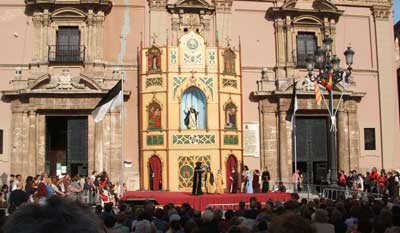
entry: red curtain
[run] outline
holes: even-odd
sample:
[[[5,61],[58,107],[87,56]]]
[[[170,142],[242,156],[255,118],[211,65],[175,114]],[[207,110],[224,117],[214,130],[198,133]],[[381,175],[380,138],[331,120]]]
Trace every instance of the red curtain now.
[[[233,166],[237,172],[237,160],[234,155],[230,155],[227,160],[226,165],[226,181],[228,191],[230,188],[231,183],[230,178],[231,173]]]
[[[156,156],[152,156],[150,160],[150,165],[152,173],[153,171],[152,177],[153,175],[153,191],[159,191],[160,188],[161,176],[162,173],[161,172],[162,167],[161,166],[161,160]]]

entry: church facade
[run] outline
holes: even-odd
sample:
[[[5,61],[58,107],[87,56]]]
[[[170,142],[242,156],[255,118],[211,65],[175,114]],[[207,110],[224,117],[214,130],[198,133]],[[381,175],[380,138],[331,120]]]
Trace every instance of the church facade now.
[[[271,0],[92,0],[88,1],[28,0],[3,0],[0,4],[0,29],[4,37],[0,38],[0,88],[1,92],[0,113],[0,179],[3,183],[10,174],[34,175],[45,171],[53,175],[64,173],[85,175],[94,171],[106,170],[114,181],[127,183],[130,190],[186,190],[190,188],[194,164],[199,160],[215,173],[221,168],[225,185],[229,184],[227,177],[232,166],[240,171],[245,164],[253,170],[267,166],[274,181],[290,182],[294,162],[292,132],[288,119],[293,91],[293,80],[297,80],[298,108],[298,167],[307,177],[307,182],[320,182],[320,178],[326,175],[333,160],[337,163],[336,169],[366,171],[373,167],[395,169],[400,168],[400,159],[396,153],[400,149],[399,110],[391,0],[293,0],[289,1]],[[356,51],[351,81],[348,86],[337,85],[334,96],[337,113],[337,154],[329,155],[329,118],[325,105],[316,105],[313,87],[306,78],[305,57],[314,51],[328,35],[333,41],[333,52],[344,62],[343,52],[349,45]],[[103,122],[94,122],[91,112],[108,91],[121,79],[124,79],[124,105],[107,113]]]

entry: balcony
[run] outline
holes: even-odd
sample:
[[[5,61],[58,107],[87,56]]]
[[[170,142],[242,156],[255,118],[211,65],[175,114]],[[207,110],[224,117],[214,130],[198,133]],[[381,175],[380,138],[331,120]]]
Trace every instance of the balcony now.
[[[50,45],[49,48],[48,53],[48,57],[49,63],[84,63],[85,59],[85,46],[77,45]]]

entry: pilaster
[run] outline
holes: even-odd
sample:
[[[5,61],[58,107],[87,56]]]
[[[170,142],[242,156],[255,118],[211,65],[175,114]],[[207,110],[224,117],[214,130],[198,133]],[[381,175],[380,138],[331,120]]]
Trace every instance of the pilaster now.
[[[157,44],[164,44],[167,39],[167,29],[170,28],[168,24],[169,23],[167,9],[166,10],[167,0],[148,0],[150,15],[150,19],[149,23],[150,23],[149,39],[150,43],[154,42],[152,38],[155,34],[157,38],[156,41]]]
[[[339,165],[338,169],[340,170],[344,170],[347,175],[350,170],[350,151],[349,126],[349,115],[347,111],[338,111],[338,133],[337,137],[338,143],[338,153],[339,161],[338,165]]]
[[[393,31],[393,26],[391,18],[391,6],[389,5],[376,5],[371,8],[374,17],[375,27],[376,46],[377,56],[379,98],[381,129],[381,144],[383,160],[383,167],[387,169],[395,168],[395,164],[399,164],[400,160],[397,155],[400,150],[400,139],[398,105],[397,98],[392,97],[398,95],[395,65],[394,43],[388,43],[388,41],[393,41],[394,36]]]
[[[37,115],[35,111],[29,111],[29,126],[28,155],[28,159],[29,163],[28,170],[26,170],[28,174],[36,174],[37,168],[36,160],[37,152],[37,126],[36,128],[37,122]]]
[[[231,33],[232,27],[231,23],[232,0],[213,0],[216,10],[216,29],[217,37],[220,42],[220,46],[226,46],[225,44],[221,44],[221,42],[225,41],[226,39],[231,37]]]

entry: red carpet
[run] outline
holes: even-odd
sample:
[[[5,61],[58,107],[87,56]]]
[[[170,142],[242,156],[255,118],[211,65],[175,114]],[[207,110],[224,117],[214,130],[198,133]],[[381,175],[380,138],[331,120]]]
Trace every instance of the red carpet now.
[[[209,204],[217,204],[216,208],[228,209],[235,208],[240,201],[244,201],[248,204],[250,197],[256,197],[258,201],[260,201],[263,203],[270,199],[273,201],[285,201],[290,200],[290,193],[275,193],[271,192],[267,193],[247,194],[243,193],[231,194],[228,193],[224,194],[206,194],[199,196],[194,196],[190,193],[186,192],[152,192],[132,191],[128,191],[121,199],[125,201],[144,200],[154,200],[160,205],[165,205],[169,203],[173,203],[179,205],[183,203],[189,203],[193,208],[203,210],[207,208]]]

